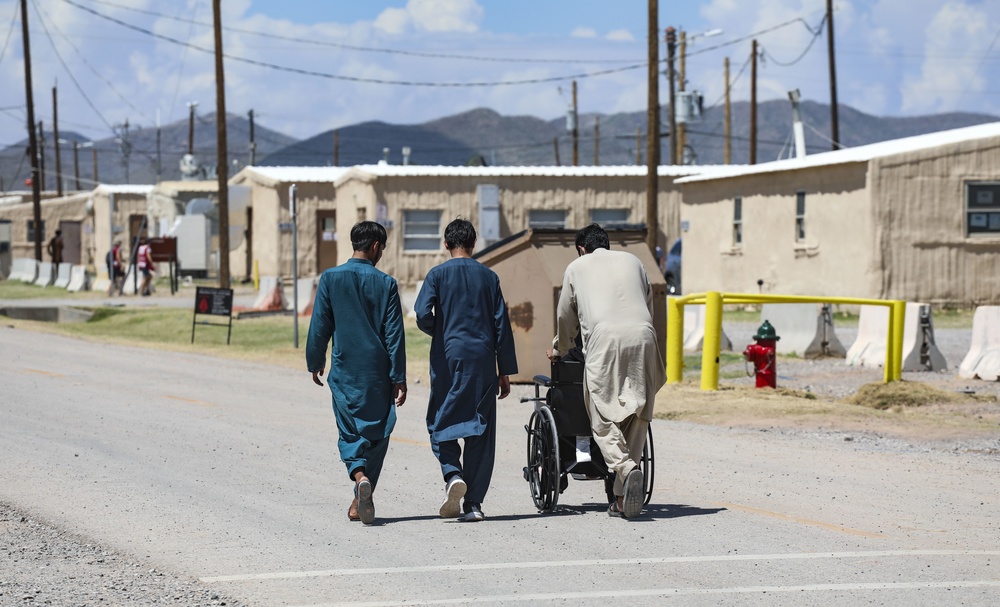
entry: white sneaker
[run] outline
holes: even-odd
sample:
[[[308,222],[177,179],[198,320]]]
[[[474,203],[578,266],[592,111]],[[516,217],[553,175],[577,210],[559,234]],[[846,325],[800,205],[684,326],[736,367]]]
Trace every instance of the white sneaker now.
[[[645,499],[645,495],[643,490],[644,484],[644,477],[642,471],[637,467],[632,469],[626,477],[624,484],[624,490],[622,514],[626,518],[634,518],[640,515]]]
[[[440,508],[439,513],[440,517],[445,518],[455,518],[461,515],[461,500],[464,496],[467,489],[467,485],[461,476],[456,475],[450,479],[446,485],[445,494],[445,498]]]
[[[464,522],[479,522],[484,520],[485,516],[481,509],[478,505],[471,505],[468,510],[460,520]]]

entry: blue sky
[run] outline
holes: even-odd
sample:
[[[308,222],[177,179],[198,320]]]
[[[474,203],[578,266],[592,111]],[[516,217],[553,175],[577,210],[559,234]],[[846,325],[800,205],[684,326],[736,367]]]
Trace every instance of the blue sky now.
[[[647,2],[638,0],[224,0],[227,100],[229,112],[243,114],[254,108],[261,124],[301,138],[366,119],[412,124],[483,106],[505,114],[528,114],[550,119],[565,114],[571,77],[578,74],[580,111],[608,113],[645,110],[645,67]],[[107,137],[124,120],[141,127],[185,119],[189,100],[199,102],[199,112],[214,112],[214,67],[212,55],[197,49],[212,49],[211,0],[28,0],[38,119],[51,120],[51,86],[59,81],[61,126],[95,138]],[[835,0],[839,100],[869,114],[895,116],[961,111],[1000,114],[1000,3],[994,0]],[[757,33],[763,52],[758,91],[760,99],[785,99],[787,91],[799,87],[805,100],[828,101],[826,30],[819,30],[826,0],[677,0],[660,2],[660,28],[673,25],[693,35],[713,29],[723,30],[717,37],[694,39],[688,49],[688,87],[703,91],[707,105],[719,100],[724,90],[723,59],[731,58],[734,100],[748,99],[749,36]],[[0,43],[7,42],[0,59],[0,145],[24,139],[24,97],[18,0],[0,0]],[[153,33],[142,33],[110,19]]]

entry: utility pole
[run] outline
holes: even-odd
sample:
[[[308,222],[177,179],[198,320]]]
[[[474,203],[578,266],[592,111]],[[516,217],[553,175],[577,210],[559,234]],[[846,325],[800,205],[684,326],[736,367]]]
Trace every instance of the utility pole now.
[[[191,101],[193,102],[188,102],[189,114],[188,144],[187,153],[192,156],[193,153],[195,113],[195,109],[198,105],[198,102]]]
[[[579,166],[579,156],[578,152],[579,140],[578,107],[577,86],[576,79],[572,83],[572,144],[573,166]]]
[[[757,40],[755,38],[752,42],[751,73],[750,123],[749,148],[749,164],[756,164],[757,132],[757,80],[758,46]]]
[[[256,153],[255,130],[255,125],[254,110],[252,109],[248,111],[249,127],[249,147],[250,161],[249,159],[250,166],[256,166]]]
[[[25,84],[27,122],[29,137],[29,146],[28,153],[30,157],[34,231],[34,241],[35,257],[38,262],[42,261],[41,202],[41,196],[39,178],[38,149],[36,135],[34,128],[34,115],[30,50],[27,4],[27,0],[21,0],[21,13]]]
[[[635,152],[635,163],[638,167],[642,165],[642,156],[641,152],[642,146],[642,134],[641,127],[636,127]]]
[[[676,165],[678,161],[676,150],[677,129],[675,99],[675,63],[676,41],[676,29],[669,26],[666,30],[666,42],[668,58],[667,65],[667,77],[669,89],[669,106],[670,108],[669,119],[671,143],[670,148],[670,164]]]
[[[680,39],[679,44],[679,66],[677,88],[680,92],[686,91],[686,52],[687,38],[685,30],[681,30],[679,34]],[[684,154],[686,143],[686,122],[677,123],[676,137],[671,133],[674,145],[677,147],[676,157],[679,164],[685,164]],[[672,114],[674,109],[671,103]]]
[[[158,184],[161,180],[162,172],[162,157],[161,146],[162,138],[159,109],[157,110],[156,127],[156,179]]]
[[[832,0],[826,0],[826,12],[828,47],[828,54],[830,85],[831,123],[831,129],[832,149],[836,150],[840,149],[838,108],[836,78],[834,34],[834,30]]]
[[[98,156],[96,144],[92,148],[93,179],[93,186],[95,187],[100,184],[99,178],[98,163]]]
[[[122,161],[125,171],[125,179],[127,184],[130,183],[130,156],[132,147],[129,138],[129,123],[127,118],[124,123],[115,129],[117,142],[122,156]]]
[[[648,0],[648,75],[647,128],[646,222],[647,234],[647,245],[654,252],[658,239],[658,168],[660,156],[659,58],[658,51],[659,38],[658,11],[658,0]]]
[[[594,134],[594,166],[599,166],[599,145],[600,137],[599,120],[599,116],[595,115]]]
[[[55,162],[56,184],[57,196],[62,198],[63,192],[63,181],[59,140],[58,121],[57,87],[54,86],[52,90],[53,104],[53,136],[55,152]]]
[[[38,129],[39,165],[40,191],[44,191],[46,183],[45,164],[45,139],[43,125],[43,121],[39,120],[38,123]]]
[[[555,158],[555,166],[561,166],[559,148],[558,137],[554,137],[553,142]]]
[[[74,168],[75,184],[76,192],[81,190],[80,174],[79,165],[79,142],[75,140],[73,142]]]
[[[333,135],[333,143],[334,147],[333,154],[333,162],[334,166],[340,166],[339,159],[339,129],[335,129]]]
[[[224,77],[222,28],[221,23],[221,0],[213,0],[215,40],[216,102],[217,139],[217,168],[219,213],[219,278],[220,288],[228,289],[230,285],[229,241],[228,168],[227,132]],[[298,276],[292,278],[297,281]]]
[[[725,94],[724,115],[724,164],[731,164],[731,111],[730,88],[730,68],[729,59],[727,56],[724,60]]]

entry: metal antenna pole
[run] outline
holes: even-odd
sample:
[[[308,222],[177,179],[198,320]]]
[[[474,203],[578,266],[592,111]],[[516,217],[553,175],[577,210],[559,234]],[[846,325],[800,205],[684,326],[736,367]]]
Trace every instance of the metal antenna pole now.
[[[292,258],[293,266],[292,270],[293,278],[293,306],[294,328],[294,346],[297,350],[299,343],[298,304],[298,265],[297,260],[298,256],[297,245],[297,184],[292,184],[289,188],[289,208],[291,216],[292,230]]]

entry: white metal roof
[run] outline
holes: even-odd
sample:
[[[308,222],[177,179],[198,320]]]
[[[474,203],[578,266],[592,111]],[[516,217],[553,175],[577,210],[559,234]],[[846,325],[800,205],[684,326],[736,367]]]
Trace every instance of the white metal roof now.
[[[94,192],[102,193],[127,194],[145,195],[152,191],[154,187],[153,185],[110,184],[101,184],[94,189]]]
[[[737,177],[748,175],[869,161],[873,159],[963,142],[1000,136],[1000,122],[990,123],[887,141],[833,151],[809,155],[804,158],[793,158],[752,165],[713,166],[698,174],[678,179],[677,183],[689,183]]]
[[[253,173],[269,181],[276,182],[291,183],[295,182],[304,183],[332,183],[350,169],[346,167],[304,167],[282,166],[275,167],[267,166],[251,166],[244,168],[241,172]]]

